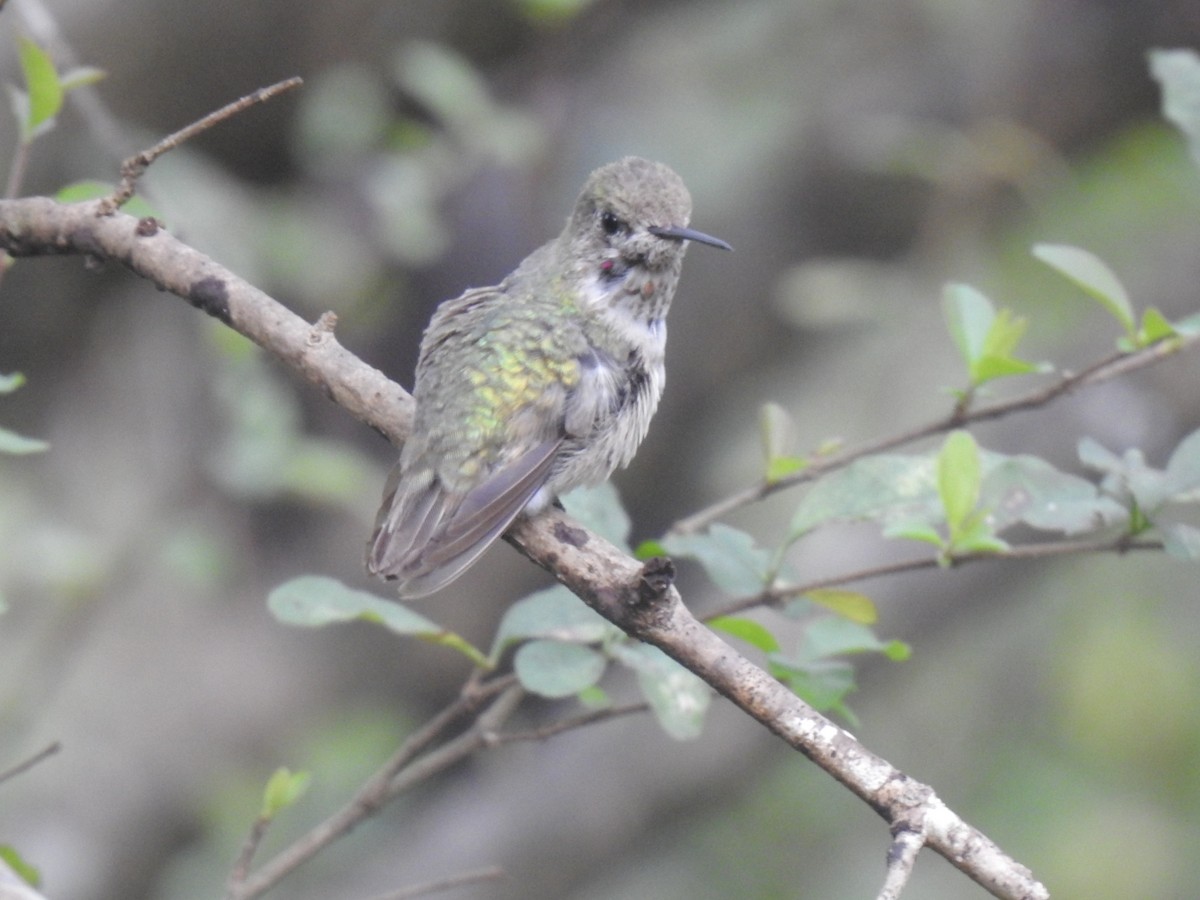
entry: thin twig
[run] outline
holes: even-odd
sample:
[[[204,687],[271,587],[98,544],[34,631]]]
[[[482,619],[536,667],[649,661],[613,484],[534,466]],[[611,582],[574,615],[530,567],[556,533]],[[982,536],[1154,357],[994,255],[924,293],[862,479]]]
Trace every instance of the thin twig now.
[[[1200,333],[1171,337],[1131,353],[1115,354],[1100,360],[1077,372],[1063,373],[1057,381],[1009,400],[999,401],[964,412],[956,410],[941,418],[900,433],[863,444],[816,460],[802,470],[772,482],[763,482],[730,495],[676,522],[669,531],[673,534],[688,534],[700,531],[729,513],[787,488],[810,482],[827,473],[842,468],[863,457],[883,452],[967,425],[998,418],[1020,411],[1037,409],[1076,389],[1101,383],[1151,365],[1199,342]]]
[[[18,142],[11,164],[5,190],[5,197],[10,200],[16,197],[23,181],[30,154],[31,145],[29,141],[23,139]]]
[[[492,866],[432,881],[371,898],[371,900],[410,900],[458,887],[472,884],[498,880],[505,877],[504,869]]]
[[[650,705],[645,702],[637,702],[588,712],[538,728],[517,732],[502,732],[495,735],[492,743],[498,745],[510,743],[540,741],[567,731],[615,718],[647,711]]]
[[[270,817],[259,815],[255,819],[226,881],[226,888],[227,896],[233,896],[240,885],[245,882],[249,874],[253,859],[272,821]]]
[[[814,591],[897,574],[943,567],[947,564],[933,555],[872,566],[837,575],[816,579],[797,585],[781,586],[736,599],[702,617],[706,621],[722,616],[731,615],[756,607],[773,605]],[[1004,551],[971,553],[954,556],[949,563],[952,567],[978,562],[991,561],[1033,560],[1078,554],[1107,553],[1121,553],[1138,550],[1163,550],[1163,542],[1156,540],[1134,540],[1123,534],[1117,537],[1092,540],[1065,540],[1013,546]]]
[[[190,139],[250,107],[267,101],[282,93],[297,87],[303,83],[301,78],[293,77],[259,89],[209,114],[160,140],[157,144],[124,160],[121,167],[121,180],[115,192],[103,201],[99,211],[99,215],[109,215],[127,202],[134,194],[137,181],[149,166],[161,156]]]
[[[918,830],[907,828],[895,829],[893,841],[888,851],[885,880],[876,900],[897,900],[911,877],[917,857],[925,842],[924,834]]]
[[[0,772],[0,783],[16,777],[37,765],[46,759],[58,753],[61,749],[61,742],[55,741],[25,760],[20,762],[6,770]]]
[[[252,875],[235,883],[231,877],[226,896],[227,900],[248,900],[264,893],[326,846],[343,836],[364,820],[376,814],[395,796],[483,747],[488,746],[495,732],[524,696],[514,676],[504,676],[460,693],[458,698],[407,739],[386,763],[372,775],[344,806],[263,865]],[[462,717],[492,698],[496,698],[465,733],[422,759],[419,755],[440,739]]]

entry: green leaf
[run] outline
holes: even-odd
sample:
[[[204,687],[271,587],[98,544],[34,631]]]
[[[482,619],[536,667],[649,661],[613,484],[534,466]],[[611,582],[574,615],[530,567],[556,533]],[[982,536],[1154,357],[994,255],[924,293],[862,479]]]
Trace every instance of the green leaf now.
[[[480,651],[458,635],[443,628],[424,616],[396,602],[385,600],[367,592],[351,589],[334,579],[323,576],[302,576],[276,587],[268,596],[268,606],[277,619],[286,624],[314,627],[357,620],[362,620],[380,624],[398,634],[414,637],[457,650],[477,665],[486,667],[490,664]]]
[[[759,622],[741,617],[723,616],[708,620],[707,624],[714,629],[719,630],[738,638],[767,653],[776,652],[780,649],[777,641],[772,632]]]
[[[755,545],[754,540],[749,534],[717,522],[702,534],[668,535],[662,542],[669,555],[696,559],[703,567],[711,580],[723,591],[732,596],[754,595],[763,590],[770,576],[772,560],[771,554]]]
[[[1175,327],[1155,307],[1149,307],[1143,312],[1142,325],[1138,333],[1138,338],[1137,342],[1139,346],[1146,346],[1160,340],[1176,336],[1177,332]]]
[[[1000,553],[1010,549],[1008,543],[997,537],[984,511],[977,511],[961,527],[946,549],[952,555],[980,553]]]
[[[830,589],[817,589],[806,592],[805,596],[814,602],[854,622],[866,625],[874,624],[878,618],[878,612],[872,600],[865,594],[849,590],[828,588]]]
[[[1172,323],[1173,333],[1183,336],[1193,336],[1200,333],[1200,313],[1196,313]]]
[[[946,543],[940,532],[933,525],[915,522],[902,522],[889,525],[883,529],[883,536],[888,539],[902,539],[913,540],[931,544],[940,548]]]
[[[938,491],[945,513],[950,539],[952,544],[968,518],[977,508],[982,480],[978,446],[967,431],[957,430],[948,435],[938,456]]]
[[[49,126],[62,107],[63,91],[52,59],[33,41],[23,37],[19,41],[19,55],[25,79],[29,106],[28,115],[22,125],[22,131],[26,142]]]
[[[661,542],[651,539],[642,542],[636,547],[633,553],[636,559],[643,561],[658,557],[665,557],[669,556],[668,552]]]
[[[990,355],[979,358],[972,372],[972,384],[977,385],[999,378],[1047,371],[1049,367],[1045,364],[1033,363],[1011,357],[999,357]]]
[[[667,735],[679,740],[693,739],[700,735],[705,715],[711,702],[712,692],[704,682],[655,647],[640,643],[622,643],[612,647],[613,658],[636,672],[640,689]]]
[[[272,774],[264,790],[260,817],[269,820],[296,803],[306,792],[311,782],[311,773],[306,771],[292,773],[287,767],[281,767]]]
[[[760,410],[760,432],[763,446],[765,479],[767,483],[772,484],[789,475],[804,468],[809,463],[806,459],[788,454],[794,440],[795,426],[790,414],[779,404],[772,402],[764,403]]]
[[[765,479],[768,484],[775,484],[793,474],[804,469],[809,465],[809,461],[802,457],[783,456],[772,458],[766,466]]]
[[[560,698],[574,695],[595,685],[604,672],[607,662],[604,656],[587,646],[555,640],[535,640],[520,646],[514,657],[514,670],[522,685],[531,692],[547,698]]]
[[[590,709],[597,710],[606,709],[612,706],[611,700],[606,692],[598,686],[594,685],[581,690],[577,695],[577,700],[584,706]]]
[[[23,436],[4,428],[0,428],[0,454],[24,455],[43,452],[49,448],[49,442]]]
[[[1162,537],[1165,552],[1172,557],[1183,561],[1194,562],[1200,559],[1200,529],[1183,523],[1172,523],[1157,527]]]
[[[522,13],[531,20],[543,24],[557,25],[578,15],[595,1],[593,0],[516,0]]]
[[[952,336],[970,373],[984,352],[987,337],[995,317],[993,305],[985,295],[970,285],[959,283],[949,283],[943,288],[942,301],[943,313]]]
[[[0,395],[11,393],[20,388],[26,381],[25,376],[19,372],[15,372],[9,375],[0,374]]]
[[[622,633],[562,585],[554,585],[523,598],[508,609],[502,619],[495,638],[492,658],[496,660],[505,647],[516,641],[532,639],[545,639],[583,643],[590,643],[603,641]]]
[[[1129,336],[1134,337],[1136,332],[1135,317],[1127,292],[1117,277],[1107,265],[1095,255],[1083,249],[1067,245],[1038,244],[1033,247],[1033,255],[1059,272],[1104,306],[1118,321]]]
[[[611,543],[627,552],[629,548],[627,543],[632,526],[628,515],[622,504],[615,486],[606,481],[596,486],[577,488],[564,495],[561,500],[564,509],[570,515]]]
[[[1015,315],[1010,309],[1002,308],[998,313],[987,333],[984,344],[984,356],[1009,357],[1015,349],[1028,326],[1028,320],[1024,317]]]
[[[1081,477],[1058,470],[1042,459],[1029,455],[1008,456],[984,453],[985,476],[981,494],[981,507],[988,510],[993,531],[998,532],[1020,521],[1039,530],[1078,534],[1124,523],[1128,510],[1110,497],[1102,495],[1093,483]]]
[[[833,521],[877,520],[886,525],[893,523],[930,523],[941,520],[942,507],[937,494],[934,460],[928,456],[912,456],[896,454],[882,454],[863,458],[817,482],[802,499],[792,519],[788,539],[790,544],[821,524]]]
[[[1166,467],[1166,471],[1172,496],[1179,497],[1190,494],[1200,487],[1200,428],[1183,438],[1173,451]]]
[[[806,630],[797,658],[803,660],[819,660],[837,655],[884,651],[887,645],[876,636],[872,630],[864,625],[839,616],[830,616],[813,621]]]
[[[821,712],[835,711],[853,721],[855,717],[843,703],[844,699],[856,686],[853,667],[842,661],[828,661],[801,663],[781,655],[773,655],[767,664],[770,674],[786,684],[790,690],[815,709]]]
[[[39,887],[41,880],[40,871],[25,860],[15,848],[7,844],[0,844],[0,857],[16,874],[20,879],[30,886],[35,888]],[[22,894],[14,890],[16,900],[20,898]]]
[[[1155,48],[1149,52],[1150,71],[1162,88],[1162,114],[1181,130],[1186,138],[1193,161],[1200,165],[1200,60],[1195,51],[1188,49],[1163,50]]]

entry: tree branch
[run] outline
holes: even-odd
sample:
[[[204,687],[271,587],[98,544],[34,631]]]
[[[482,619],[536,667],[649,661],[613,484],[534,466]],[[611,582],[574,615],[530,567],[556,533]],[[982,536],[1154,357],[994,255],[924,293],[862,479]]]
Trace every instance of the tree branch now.
[[[706,614],[705,620],[739,613],[751,608],[774,605],[816,590],[840,586],[864,580],[941,567],[943,563],[935,556],[924,556],[864,568],[795,585],[786,585],[764,590],[754,595],[737,598]],[[1101,553],[1122,553],[1145,550],[1163,550],[1163,541],[1151,539],[1134,539],[1125,533],[1114,537],[1088,540],[1062,540],[1013,546],[1003,551],[985,553],[981,552],[953,556],[950,564],[955,567],[966,564],[987,561],[1034,560],[1073,555]]]
[[[1047,898],[1048,893],[1032,874],[947,808],[929,787],[911,779],[874,754],[708,630],[687,611],[671,582],[672,570],[664,561],[642,566],[555,509],[534,518],[520,520],[506,537],[604,616],[635,637],[661,648],[856,794],[896,827],[900,823],[925,836],[926,843],[999,898]],[[97,202],[65,206],[43,198],[0,201],[0,247],[17,257],[56,254],[74,254],[114,260],[221,320],[284,361],[358,418],[400,443],[411,422],[412,400],[402,389],[343,349],[333,337],[331,314],[313,327],[207,257],[176,240],[153,220],[137,220],[123,214],[102,215]],[[270,863],[231,897],[252,897],[275,870]],[[476,728],[456,741],[485,745],[482,717]],[[330,831],[356,820],[350,809],[331,823]],[[297,856],[309,857],[327,838],[321,837]],[[385,794],[401,788],[399,777],[388,784]]]
[[[814,481],[831,471],[843,468],[861,458],[890,450],[964,426],[1042,407],[1075,390],[1110,380],[1150,366],[1200,343],[1200,332],[1168,338],[1130,353],[1118,353],[1100,360],[1077,372],[1064,372],[1049,384],[1016,397],[976,407],[972,410],[955,410],[946,416],[898,433],[812,460],[810,465],[793,474],[770,482],[764,481],[730,495],[676,522],[670,531],[680,534],[695,533],[732,512],[788,488]]]
[[[407,739],[396,752],[339,811],[317,825],[262,866],[251,877],[236,865],[227,886],[226,900],[249,900],[264,893],[321,850],[382,809],[390,799],[490,744],[494,735],[516,708],[525,694],[512,676],[500,678],[477,690],[471,681],[455,701]],[[490,699],[490,704],[465,733],[421,758],[421,753],[438,741],[462,717]]]

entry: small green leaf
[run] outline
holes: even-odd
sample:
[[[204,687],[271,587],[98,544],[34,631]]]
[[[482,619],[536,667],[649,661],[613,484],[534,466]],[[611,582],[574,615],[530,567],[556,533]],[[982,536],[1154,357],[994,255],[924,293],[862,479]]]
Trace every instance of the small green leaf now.
[[[1024,317],[1015,315],[1010,309],[1002,308],[997,314],[986,335],[983,350],[983,356],[1009,357],[1013,353],[1028,326],[1028,320]]]
[[[900,522],[885,527],[882,532],[884,537],[890,540],[895,539],[904,539],[924,542],[940,548],[945,544],[945,540],[934,526],[916,522]]]
[[[678,740],[694,739],[700,735],[705,715],[712,699],[712,691],[703,681],[653,646],[640,643],[621,643],[612,648],[613,658],[636,672],[640,688],[665,733]]]
[[[1200,488],[1200,428],[1187,436],[1178,444],[1172,453],[1166,468],[1166,473],[1169,483],[1169,491],[1173,498],[1180,499]]]
[[[542,639],[588,643],[601,642],[621,632],[561,585],[554,585],[523,598],[507,610],[497,631],[491,658],[496,659],[506,646],[519,640]]]
[[[795,426],[790,414],[779,404],[769,401],[763,405],[760,411],[760,430],[764,454],[765,479],[771,485],[803,468],[809,463],[806,459],[788,454],[794,440]]]
[[[0,844],[0,857],[16,874],[20,879],[33,888],[37,888],[41,883],[40,871],[25,860],[15,848],[7,844]],[[15,900],[20,900],[22,894],[14,889]]]
[[[443,628],[424,616],[396,602],[385,600],[367,592],[350,589],[335,579],[323,576],[302,576],[276,587],[268,596],[268,606],[277,619],[286,624],[314,627],[357,620],[369,621],[383,625],[393,632],[448,647],[462,653],[476,665],[488,667],[489,662],[480,651],[460,636]]]
[[[1172,323],[1172,328],[1177,335],[1190,337],[1200,333],[1200,313],[1196,313]]]
[[[1165,552],[1172,557],[1183,561],[1194,562],[1200,559],[1200,529],[1183,523],[1172,523],[1165,525],[1159,526]]]
[[[867,626],[839,616],[828,616],[812,622],[806,630],[797,658],[803,660],[819,660],[838,655],[871,652],[882,652],[886,645]]]
[[[1048,367],[1044,364],[1034,363],[1010,357],[985,356],[978,360],[972,374],[972,383],[977,386],[991,380],[999,378],[1047,371]]]
[[[809,461],[803,457],[785,456],[772,458],[766,467],[765,479],[768,484],[775,484],[793,474],[804,469],[809,465]]]
[[[551,640],[535,640],[520,646],[514,657],[514,670],[522,685],[531,692],[547,698],[559,698],[571,696],[594,686],[604,672],[608,661],[601,654],[584,645]]]
[[[844,698],[856,688],[853,666],[841,661],[825,661],[801,663],[777,654],[768,661],[768,672],[788,686],[790,690],[819,712],[837,712],[854,722],[855,717],[844,704]]]
[[[944,508],[951,543],[954,543],[956,534],[962,529],[969,516],[974,512],[978,504],[982,479],[978,446],[967,431],[957,430],[947,436],[938,457],[938,493]]]
[[[977,511],[975,515],[969,518],[963,525],[955,538],[946,549],[951,555],[1000,553],[1009,550],[1010,546],[996,535],[987,520],[987,516],[981,511]]]
[[[264,790],[260,817],[267,820],[273,819],[278,814],[296,803],[306,792],[311,782],[311,773],[306,771],[292,773],[287,767],[281,767],[272,774]]]
[[[984,352],[987,337],[995,317],[993,305],[985,295],[970,285],[959,283],[949,283],[943,288],[942,301],[943,313],[952,336],[970,372]]]
[[[1188,49],[1152,49],[1149,54],[1150,69],[1153,76],[1160,84],[1162,89],[1162,114],[1180,129],[1186,138],[1193,161],[1200,165],[1200,60],[1195,51]]]
[[[1127,292],[1117,277],[1107,265],[1095,255],[1083,249],[1067,245],[1038,244],[1033,247],[1033,255],[1059,272],[1104,306],[1118,321],[1129,336],[1134,337],[1136,330],[1135,317]]]
[[[668,535],[663,544],[670,555],[696,559],[704,568],[713,583],[731,596],[754,595],[765,588],[771,569],[771,554],[756,546],[754,540],[749,534],[717,522],[702,534]]]
[[[594,2],[594,0],[518,0],[518,5],[521,11],[527,18],[540,24],[549,24],[558,25],[576,16]]]
[[[806,592],[805,596],[814,602],[852,621],[866,625],[874,624],[878,618],[878,612],[872,600],[865,594],[849,590],[828,588],[830,589],[818,589]]]
[[[23,436],[4,428],[0,428],[0,454],[25,455],[46,451],[50,445],[44,441]]]
[[[710,627],[724,632],[740,639],[765,652],[776,652],[780,649],[777,641],[772,632],[759,622],[741,617],[723,616],[711,619],[707,623]]]
[[[564,495],[561,499],[563,507],[568,514],[619,548],[628,552],[628,540],[632,527],[630,519],[622,504],[615,486],[606,481],[597,486],[578,488]]]
[[[612,703],[606,691],[597,685],[593,685],[578,692],[577,697],[578,701],[587,708],[596,710],[605,709],[611,707]]]
[[[1150,307],[1143,311],[1142,324],[1138,334],[1138,345],[1147,346],[1160,340],[1175,336],[1177,332],[1174,326],[1154,307]]]
[[[20,388],[26,381],[25,376],[19,372],[15,372],[9,375],[0,374],[0,394],[9,394]]]
[[[769,464],[771,459],[785,454],[795,433],[795,425],[789,412],[776,402],[765,402],[760,408],[759,414],[760,436],[762,443],[765,463]]]
[[[634,550],[633,555],[639,560],[644,561],[658,557],[665,557],[669,556],[668,552],[661,542],[651,539],[642,542]]]
[[[63,98],[63,90],[54,64],[49,55],[31,40],[22,37],[19,42],[19,55],[25,79],[29,101],[28,117],[22,124],[22,131],[27,141],[49,125],[61,109]]]

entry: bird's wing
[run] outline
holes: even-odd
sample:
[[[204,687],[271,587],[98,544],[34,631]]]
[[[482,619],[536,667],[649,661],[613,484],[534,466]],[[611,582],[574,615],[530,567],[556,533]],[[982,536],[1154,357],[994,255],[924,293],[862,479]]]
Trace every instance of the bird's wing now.
[[[369,553],[368,569],[374,574],[398,581],[398,594],[411,598],[429,595],[458,576],[501,535],[546,481],[562,439],[543,441],[494,471],[482,482],[459,498],[445,491],[437,477],[420,484],[405,484],[397,478],[396,484],[403,492],[394,494],[376,528]]]

